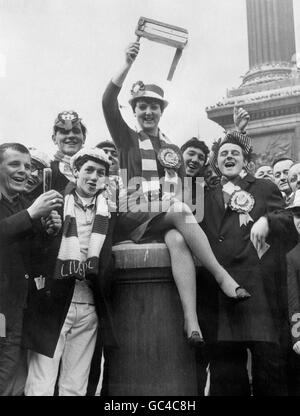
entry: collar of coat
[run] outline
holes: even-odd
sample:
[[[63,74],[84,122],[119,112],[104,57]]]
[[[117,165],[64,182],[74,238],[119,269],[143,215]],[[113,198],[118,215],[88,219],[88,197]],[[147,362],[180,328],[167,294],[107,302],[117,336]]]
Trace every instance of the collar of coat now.
[[[217,205],[223,214],[225,211],[224,202],[223,198],[222,185],[218,184],[216,188],[211,190],[208,190],[209,193],[211,193]],[[241,189],[246,190],[256,181],[255,177],[250,174],[248,174],[243,178],[239,178],[238,182],[237,180],[236,186],[239,186]]]

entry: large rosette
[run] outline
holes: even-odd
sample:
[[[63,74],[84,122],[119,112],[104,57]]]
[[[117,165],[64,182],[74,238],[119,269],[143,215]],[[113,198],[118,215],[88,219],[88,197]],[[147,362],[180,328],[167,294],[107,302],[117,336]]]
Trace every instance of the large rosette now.
[[[239,217],[240,226],[245,225],[247,225],[251,220],[253,223],[253,220],[249,213],[253,208],[255,203],[254,197],[249,193],[244,190],[239,189],[241,190],[236,190],[231,196],[229,203],[229,207],[234,211],[235,211],[240,214]]]
[[[169,145],[164,146],[159,150],[158,155],[158,159],[160,163],[164,168],[178,170],[182,164],[183,162],[183,158],[179,148],[175,145],[171,144],[167,144]]]

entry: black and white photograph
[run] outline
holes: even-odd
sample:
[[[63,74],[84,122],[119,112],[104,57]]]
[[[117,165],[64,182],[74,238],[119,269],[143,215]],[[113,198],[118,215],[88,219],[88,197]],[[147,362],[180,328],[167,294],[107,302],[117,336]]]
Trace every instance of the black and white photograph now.
[[[251,397],[300,396],[300,0],[0,0],[0,396],[28,397],[98,396],[101,410],[140,413],[167,411],[198,412],[206,397]]]

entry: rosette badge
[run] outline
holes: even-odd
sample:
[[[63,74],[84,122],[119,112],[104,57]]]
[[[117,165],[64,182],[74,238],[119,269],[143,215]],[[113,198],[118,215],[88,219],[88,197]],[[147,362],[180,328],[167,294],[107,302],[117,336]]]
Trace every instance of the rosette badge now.
[[[249,193],[243,190],[238,190],[233,193],[229,202],[229,205],[231,209],[239,213],[249,213],[252,209],[254,205],[254,200],[253,196]]]
[[[143,94],[145,90],[145,86],[143,82],[141,81],[137,81],[137,82],[133,84],[131,91],[130,91],[133,98],[139,97],[139,96],[143,95]]]
[[[174,169],[177,171],[181,166],[183,162],[183,160],[182,155],[179,148],[175,145],[170,144],[168,145],[163,147],[159,150],[158,155],[158,159],[161,165],[165,168],[170,169]]]
[[[234,211],[235,211],[240,214],[239,218],[240,224],[240,226],[245,225],[247,225],[251,220],[253,223],[253,220],[249,213],[253,208],[255,203],[254,197],[249,193],[243,190],[236,190],[231,196],[229,203],[229,207]]]

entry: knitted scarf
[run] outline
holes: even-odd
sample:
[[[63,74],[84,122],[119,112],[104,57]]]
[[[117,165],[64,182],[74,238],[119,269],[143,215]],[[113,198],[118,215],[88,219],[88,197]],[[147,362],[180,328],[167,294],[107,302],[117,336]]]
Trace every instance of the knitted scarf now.
[[[160,186],[157,164],[156,155],[151,140],[147,134],[142,130],[138,131],[139,137],[139,148],[141,157],[142,165],[142,175],[141,175],[144,180],[142,186],[144,195],[150,192],[159,192]],[[159,140],[162,145],[171,144],[170,140],[159,130]]]
[[[89,274],[97,275],[98,271],[99,256],[106,237],[108,226],[108,220],[109,216],[107,200],[102,193],[98,194],[96,201],[96,212],[89,244],[87,259],[85,262],[81,262],[80,246],[78,237],[75,213],[75,205],[74,194],[73,192],[65,196],[64,209],[64,218],[63,235],[56,264],[55,273],[55,278],[60,279],[66,279],[72,277],[82,280]]]
[[[70,181],[74,182],[74,179],[72,171],[70,165],[70,161],[71,157],[67,155],[66,155],[60,151],[57,151],[54,156],[54,160],[59,162],[59,171]]]

